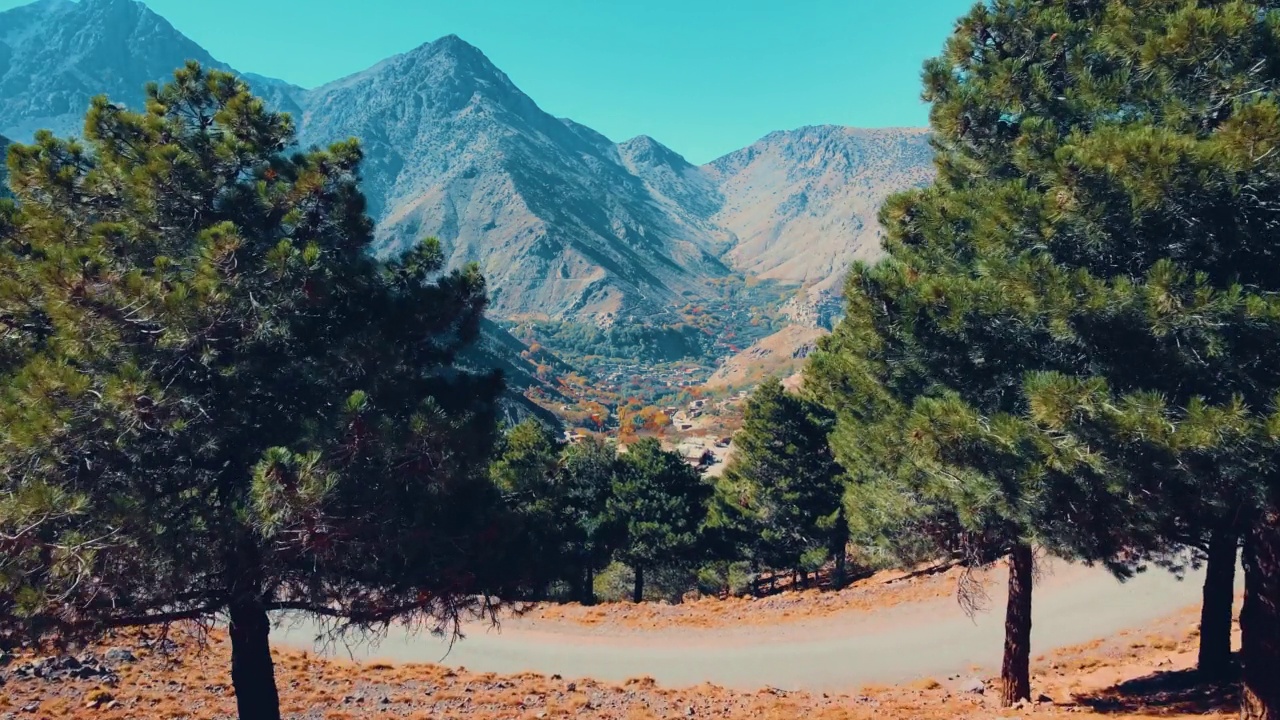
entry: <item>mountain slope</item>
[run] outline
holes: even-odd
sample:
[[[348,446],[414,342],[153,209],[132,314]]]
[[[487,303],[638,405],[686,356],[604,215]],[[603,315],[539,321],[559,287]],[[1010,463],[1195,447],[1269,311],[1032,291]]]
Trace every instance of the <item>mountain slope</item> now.
[[[488,319],[482,319],[480,338],[462,353],[459,359],[460,366],[480,370],[496,369],[501,371],[506,382],[506,389],[499,401],[500,417],[506,422],[513,425],[527,418],[534,418],[558,431],[562,429],[560,420],[553,413],[530,400],[523,394],[530,389],[537,389],[543,396],[558,400],[563,400],[560,390],[553,384],[538,377],[535,364],[527,358],[529,348],[499,325]]]
[[[135,108],[144,100],[144,87],[148,82],[164,80],[187,60],[195,60],[209,67],[230,70],[161,17],[136,0],[40,0],[0,13],[0,132],[16,140],[29,140],[38,129],[49,129],[61,136],[81,134],[85,112],[92,97],[101,93]],[[294,95],[301,91],[284,82],[251,75],[248,79],[254,90],[283,110],[298,111]]]
[[[926,135],[920,130],[862,130],[824,126],[774,133],[748,147],[699,168],[647,135],[616,143],[585,126],[546,114],[479,50],[453,35],[311,91],[250,73],[241,75],[275,107],[294,114],[302,144],[323,144],[353,136],[361,139],[366,151],[363,184],[377,229],[378,252],[390,256],[433,234],[444,242],[452,266],[478,261],[489,282],[494,317],[587,321],[607,325],[619,320],[663,324],[677,319],[678,308],[717,296],[716,283],[734,272],[808,285],[818,292],[837,288],[851,259],[876,257],[879,251],[876,208],[888,193],[926,181],[931,173]],[[89,98],[100,93],[137,108],[147,81],[162,80],[189,58],[221,69],[230,69],[136,0],[42,0],[0,14],[0,133],[22,141],[44,126],[62,135],[78,134]]]
[[[814,285],[815,289],[838,291],[849,264],[855,259],[874,260],[880,256],[880,228],[877,218],[878,207],[891,193],[927,183],[932,177],[932,152],[924,129],[860,129],[832,126],[815,126],[770,134],[751,146],[722,157],[703,167],[725,200],[711,219],[737,237],[726,257],[734,266],[760,277]]]
[[[704,278],[726,275],[727,267],[717,258],[715,232],[674,202],[665,202],[628,169],[617,146],[589,128],[546,114],[478,50],[452,35],[306,94],[301,126],[303,143],[325,143],[352,135],[364,140],[366,151],[364,178],[373,216],[379,220],[379,245],[384,254],[400,251],[428,235],[442,239],[454,265],[478,261],[493,289],[491,308],[501,317],[648,316],[661,313],[685,295],[705,295]]]
[[[823,329],[794,324],[786,327],[754,343],[744,350],[728,358],[706,381],[705,388],[712,389],[737,388],[754,386],[769,376],[785,377],[799,370],[815,347],[818,339],[828,333]]]
[[[2,135],[0,135],[0,198],[10,197],[11,195],[7,183],[7,151],[10,141]]]

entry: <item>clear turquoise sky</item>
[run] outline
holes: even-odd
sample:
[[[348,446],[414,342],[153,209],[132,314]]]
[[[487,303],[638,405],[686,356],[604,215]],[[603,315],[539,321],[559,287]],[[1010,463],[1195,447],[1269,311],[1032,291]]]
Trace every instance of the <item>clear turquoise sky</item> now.
[[[153,9],[219,59],[235,67],[312,87],[366,68],[381,59],[453,32],[481,49],[547,112],[580,121],[617,141],[647,133],[698,163],[748,144],[770,131],[824,123],[864,126],[921,126],[927,123],[927,108],[919,99],[921,62],[939,51],[956,18],[974,4],[971,0],[272,0],[144,0]],[[0,10],[26,3],[22,0],[0,0]]]

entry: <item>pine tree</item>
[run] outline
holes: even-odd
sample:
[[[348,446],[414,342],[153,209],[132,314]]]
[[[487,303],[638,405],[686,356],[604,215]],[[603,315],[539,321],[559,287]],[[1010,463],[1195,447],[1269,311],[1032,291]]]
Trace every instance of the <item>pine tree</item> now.
[[[627,448],[627,453],[620,455],[612,493],[607,503],[609,515],[617,525],[622,538],[615,556],[634,571],[633,601],[642,602],[646,571],[661,567],[677,567],[693,561],[700,546],[700,535],[711,490],[696,471],[677,454],[663,450],[657,440],[648,437]]]
[[[1021,536],[1124,567],[1221,528],[1242,528],[1247,593],[1242,613],[1245,717],[1274,718],[1280,715],[1280,481],[1274,457],[1280,366],[1274,359],[1280,274],[1274,261],[1280,169],[1280,105],[1276,104],[1280,11],[1268,2],[1089,2],[1006,0],[976,7],[961,19],[942,56],[926,64],[924,76],[940,172],[933,187],[894,198],[882,209],[891,261],[873,270],[858,268],[850,281],[850,325],[828,345],[822,376],[848,421],[920,447],[898,452],[887,439],[841,441],[861,454],[883,451],[910,461],[886,477],[922,472],[935,480],[954,474],[956,488],[1004,477],[997,489]],[[889,407],[910,430],[905,437],[877,423],[868,412],[876,404]],[[1210,577],[1225,577],[1226,546],[1210,558]],[[1000,450],[1002,470],[971,451],[984,446]]]
[[[97,97],[87,115],[83,144],[39,133],[34,144],[10,149],[11,183],[20,205],[0,210],[0,373],[0,636],[88,640],[109,629],[221,617],[229,619],[234,684],[241,719],[278,719],[279,706],[268,642],[270,612],[306,612],[345,627],[380,628],[400,619],[448,632],[479,599],[500,591],[508,538],[497,494],[483,473],[495,434],[494,408],[501,378],[460,373],[450,366],[456,352],[475,337],[485,302],[485,283],[475,268],[443,274],[440,245],[430,241],[398,261],[382,265],[369,254],[372,226],[357,184],[361,153],[354,140],[285,156],[295,137],[290,117],[268,111],[236,77],[189,64],[168,85],[148,87],[145,113],[130,112]]]
[[[585,604],[594,604],[595,597],[593,588],[595,573],[607,564],[619,541],[618,523],[611,518],[608,511],[618,461],[616,448],[595,437],[589,437],[565,448],[560,458],[559,525],[565,529],[562,551],[577,600]]]
[[[742,556],[772,569],[807,573],[818,569],[829,557],[837,560],[837,584],[842,573],[848,527],[843,515],[841,469],[834,461],[827,438],[831,424],[823,407],[787,393],[777,378],[769,378],[753,394],[745,406],[743,427],[735,436],[736,452],[716,486],[719,523],[740,540]]]
[[[521,582],[532,596],[539,599],[543,598],[550,583],[559,576],[562,569],[562,545],[567,530],[560,523],[561,492],[558,465],[561,446],[554,432],[535,419],[528,419],[511,428],[500,441],[490,471],[493,481],[503,494],[505,503],[520,521],[521,560],[512,559],[511,566],[518,567]]]

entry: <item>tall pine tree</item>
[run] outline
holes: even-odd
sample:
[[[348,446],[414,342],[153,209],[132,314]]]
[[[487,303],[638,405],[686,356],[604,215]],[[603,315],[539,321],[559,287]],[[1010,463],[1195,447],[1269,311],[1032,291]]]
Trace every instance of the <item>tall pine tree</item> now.
[[[618,464],[616,447],[594,437],[589,437],[565,448],[561,455],[559,473],[559,516],[557,522],[564,529],[561,551],[577,600],[585,604],[595,604],[594,583],[595,573],[607,564],[620,539],[619,523],[609,515],[608,504],[613,492],[613,485]]]
[[[752,395],[745,406],[743,426],[734,438],[736,452],[716,485],[716,513],[727,532],[737,539],[742,557],[772,569],[807,573],[818,569],[829,557],[837,560],[836,584],[842,581],[848,525],[844,517],[842,471],[833,459],[827,436],[832,426],[825,408],[788,393],[776,378],[767,379]]]
[[[1209,562],[1216,607],[1205,609],[1216,638],[1223,633],[1221,588],[1234,555],[1229,534],[1243,528],[1247,591],[1243,614],[1246,717],[1277,717],[1280,681],[1278,480],[1272,450],[1280,364],[1271,359],[1277,327],[1273,307],[1280,280],[1275,259],[1280,128],[1276,94],[1278,11],[1271,4],[1243,2],[1089,2],[1006,0],[978,6],[961,19],[942,56],[926,64],[925,87],[937,151],[938,180],[933,187],[894,198],[882,211],[891,259],[880,267],[855,269],[849,288],[850,318],[815,361],[813,375],[843,415],[838,451],[879,462],[875,481],[936,501],[934,513],[886,500],[879,504],[927,525],[981,529],[964,497],[988,498],[1013,535],[1066,552],[1127,565],[1197,539],[1219,537]],[[1022,679],[1005,677],[1015,696],[1024,696]]]
[[[462,374],[451,366],[455,353],[475,337],[485,301],[485,283],[475,268],[442,274],[442,252],[433,242],[386,266],[370,256],[371,226],[357,183],[361,152],[354,140],[286,156],[295,136],[290,117],[268,111],[236,77],[189,64],[167,85],[148,88],[145,113],[129,112],[100,97],[91,103],[82,143],[38,134],[34,145],[12,147],[9,164],[19,210],[0,210],[0,373],[0,633],[11,637],[88,639],[108,629],[220,617],[229,619],[233,681],[241,719],[276,720],[280,716],[267,635],[271,611],[307,612],[343,626],[381,627],[399,620],[449,632],[463,612],[498,587],[507,550],[498,496],[483,473],[493,440],[499,377]]]
[[[561,495],[558,471],[559,456],[562,448],[554,431],[532,417],[510,428],[499,442],[489,471],[494,482],[503,494],[504,502],[518,519],[522,541],[520,559],[512,558],[510,565],[528,597],[544,599],[549,586],[559,575],[562,569],[561,545],[566,531],[559,522]]]
[[[696,471],[676,453],[663,450],[656,439],[646,438],[628,447],[626,452],[620,455],[611,497],[607,501],[608,515],[616,525],[620,538],[615,556],[634,571],[633,602],[643,601],[645,573],[656,568],[679,567],[693,562],[701,544],[701,534],[711,490]]]

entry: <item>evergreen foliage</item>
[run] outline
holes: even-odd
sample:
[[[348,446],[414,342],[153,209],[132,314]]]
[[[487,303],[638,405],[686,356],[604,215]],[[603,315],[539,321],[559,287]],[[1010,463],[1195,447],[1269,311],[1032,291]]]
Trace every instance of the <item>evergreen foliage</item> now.
[[[1280,183],[1280,109],[1276,94],[1280,10],[1267,2],[1001,1],[977,6],[960,21],[942,56],[926,63],[924,99],[930,101],[939,175],[934,186],[895,197],[882,208],[890,259],[877,267],[856,266],[848,282],[848,317],[812,361],[811,386],[841,417],[833,442],[842,465],[859,470],[850,500],[866,528],[899,530],[913,525],[1003,552],[1040,544],[1063,554],[1107,561],[1120,571],[1225,525],[1244,525],[1247,598],[1243,613],[1246,716],[1275,718],[1280,711],[1280,484],[1274,453],[1280,366],[1274,359],[1280,277],[1275,263]],[[1028,695],[1024,659],[1006,664],[1006,702]]]
[[[607,502],[608,512],[618,527],[622,539],[615,556],[635,571],[634,602],[642,601],[645,571],[656,567],[690,565],[698,559],[696,554],[701,546],[701,533],[712,488],[679,455],[663,450],[657,440],[648,437],[630,446],[625,454],[620,455],[612,495]]]
[[[833,557],[842,569],[848,528],[842,509],[843,484],[840,467],[835,463],[827,438],[832,422],[825,409],[813,402],[788,394],[776,377],[766,380],[746,403],[743,426],[735,437],[736,452],[716,485],[712,524],[728,537],[736,549],[732,557],[751,560],[756,566],[807,573],[815,571]]]
[[[562,551],[571,585],[577,600],[586,604],[594,603],[594,579],[596,573],[607,565],[620,540],[619,523],[609,515],[608,507],[618,462],[616,449],[604,441],[591,437],[567,447],[561,455],[559,472],[562,501],[559,505],[559,523],[565,530]]]
[[[503,494],[505,503],[519,520],[519,535],[522,539],[519,559],[513,558],[509,565],[519,576],[521,585],[534,597],[539,597],[561,569],[561,543],[566,529],[560,523],[561,490],[558,473],[558,465],[561,446],[552,430],[534,419],[528,419],[512,427],[499,442],[490,470],[493,481]]]
[[[493,407],[503,384],[498,376],[462,374],[450,366],[455,354],[475,337],[485,302],[485,282],[474,268],[443,274],[440,245],[428,241],[399,261],[380,265],[367,251],[373,229],[357,186],[361,152],[354,140],[286,156],[294,131],[290,117],[268,111],[234,76],[188,64],[168,85],[148,87],[145,112],[130,112],[97,97],[87,115],[83,143],[39,133],[34,144],[11,147],[9,168],[19,206],[0,206],[0,465],[0,635],[87,639],[110,628],[229,616],[233,680],[242,718],[279,718],[267,640],[269,611],[300,611],[331,619],[336,626],[382,627],[394,619],[448,631],[464,611],[501,588],[509,549],[499,497],[483,473],[495,437]]]
[[[12,196],[11,192],[8,187],[7,152],[10,141],[3,136],[0,136],[0,202]]]

